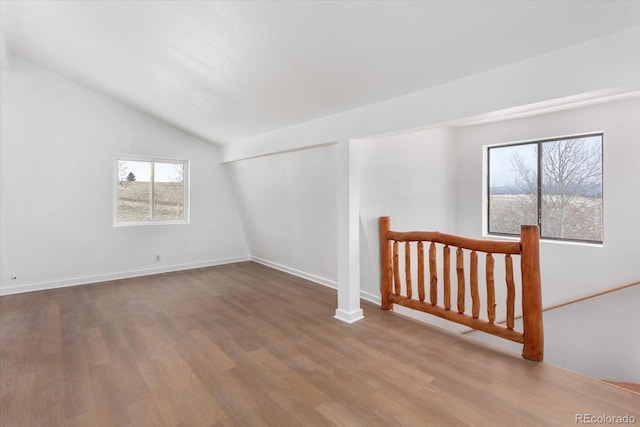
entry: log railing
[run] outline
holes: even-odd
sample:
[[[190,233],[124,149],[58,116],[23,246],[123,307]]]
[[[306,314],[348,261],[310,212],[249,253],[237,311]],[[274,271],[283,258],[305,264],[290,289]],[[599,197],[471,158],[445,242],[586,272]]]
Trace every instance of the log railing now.
[[[381,265],[381,308],[392,311],[393,303],[424,312],[519,343],[524,343],[522,357],[537,362],[543,360],[543,336],[539,258],[539,235],[537,226],[522,225],[520,242],[510,242],[479,240],[436,232],[418,231],[403,232],[391,231],[389,217],[381,217],[379,221]],[[504,257],[504,284],[506,288],[506,326],[496,324],[495,257]],[[514,330],[515,317],[516,279],[514,272],[514,259],[519,259],[523,326],[523,331]],[[485,290],[486,319],[481,318],[481,287],[479,279],[480,252],[484,254]],[[467,313],[466,297],[469,293],[471,300],[471,314]],[[413,245],[417,254],[416,268],[412,268]],[[425,287],[428,274],[428,298]],[[417,269],[416,283],[411,282]],[[452,295],[456,301],[452,310]],[[404,254],[403,261],[400,255],[401,247]],[[442,268],[438,271],[438,258]],[[442,283],[442,296],[438,294]],[[425,267],[425,255],[429,259]],[[454,281],[457,288],[452,292]],[[417,289],[417,300],[413,294]],[[456,270],[452,274],[452,264]],[[467,276],[469,289],[467,293]]]

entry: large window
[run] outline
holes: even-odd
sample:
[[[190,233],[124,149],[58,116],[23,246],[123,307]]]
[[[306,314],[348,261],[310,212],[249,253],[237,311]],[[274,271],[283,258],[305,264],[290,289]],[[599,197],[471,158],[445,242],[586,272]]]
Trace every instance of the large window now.
[[[119,156],[115,159],[116,167],[115,191],[116,197],[114,219],[114,225],[132,225],[162,223],[183,223],[188,222],[188,162],[184,160],[157,159],[125,156]]]
[[[490,234],[509,235],[519,235],[521,224],[539,224],[541,238],[601,243],[603,239],[603,185],[602,181],[603,159],[603,134],[586,135],[488,147],[488,230]]]

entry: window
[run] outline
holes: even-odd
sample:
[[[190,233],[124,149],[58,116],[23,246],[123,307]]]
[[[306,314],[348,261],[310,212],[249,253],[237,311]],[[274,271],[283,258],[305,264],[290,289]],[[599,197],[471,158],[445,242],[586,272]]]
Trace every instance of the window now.
[[[519,235],[521,224],[538,224],[542,239],[580,241],[601,243],[603,239],[603,185],[602,181],[603,159],[603,134],[591,134],[523,143],[488,147],[488,234],[509,235]]]
[[[157,159],[126,156],[120,156],[115,159],[116,167],[114,225],[131,225],[169,223],[188,223],[188,161],[182,160]]]

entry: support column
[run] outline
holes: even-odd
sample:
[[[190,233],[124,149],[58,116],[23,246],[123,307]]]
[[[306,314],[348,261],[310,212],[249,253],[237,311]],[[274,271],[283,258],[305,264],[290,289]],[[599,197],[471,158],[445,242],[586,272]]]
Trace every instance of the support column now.
[[[337,157],[337,268],[338,290],[338,306],[334,317],[349,324],[364,318],[362,309],[360,307],[360,265],[359,242],[359,205],[358,160],[357,145],[356,141],[341,140],[336,143]]]

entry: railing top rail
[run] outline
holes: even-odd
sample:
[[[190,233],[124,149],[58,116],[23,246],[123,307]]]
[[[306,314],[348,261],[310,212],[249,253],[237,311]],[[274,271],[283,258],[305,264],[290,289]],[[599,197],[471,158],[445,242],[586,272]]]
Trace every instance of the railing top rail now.
[[[406,232],[388,231],[386,235],[387,240],[404,242],[419,241],[426,241],[443,244],[469,250],[479,251],[489,253],[512,254],[521,254],[521,242],[509,242],[486,240],[473,239],[464,237],[437,232],[427,231],[410,231]]]

